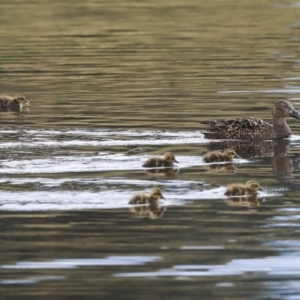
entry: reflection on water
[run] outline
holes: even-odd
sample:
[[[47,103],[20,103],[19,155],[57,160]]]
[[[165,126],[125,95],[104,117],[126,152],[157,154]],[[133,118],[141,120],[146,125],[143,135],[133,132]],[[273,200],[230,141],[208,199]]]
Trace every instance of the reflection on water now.
[[[288,0],[280,1],[197,1],[193,0],[141,1],[36,1],[1,2],[0,53],[1,94],[24,94],[33,100],[28,110],[17,113],[1,113],[0,148],[0,228],[1,240],[0,269],[0,294],[6,298],[33,297],[39,295],[53,299],[58,295],[67,297],[92,295],[102,299],[166,299],[198,298],[203,294],[208,299],[267,299],[299,297],[299,286],[293,283],[298,275],[299,185],[300,124],[296,120],[289,123],[293,133],[292,138],[281,141],[240,142],[207,140],[201,133],[200,120],[252,116],[270,120],[270,109],[277,98],[286,98],[299,110],[299,46],[298,39],[299,19],[298,2]],[[224,196],[227,184],[245,181],[256,178],[266,190],[254,198],[229,198]],[[166,198],[160,205],[129,206],[128,201],[136,191],[148,192],[154,187],[161,188]],[[172,151],[180,163],[174,169],[146,169],[141,166],[150,155],[161,155]],[[203,155],[207,150],[233,148],[242,158],[231,163],[204,163]]]

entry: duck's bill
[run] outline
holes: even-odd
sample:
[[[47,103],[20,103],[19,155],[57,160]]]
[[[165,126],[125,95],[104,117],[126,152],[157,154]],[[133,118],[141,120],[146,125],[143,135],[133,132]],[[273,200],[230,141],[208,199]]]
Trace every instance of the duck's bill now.
[[[290,116],[299,120],[300,120],[300,116],[299,112],[295,110],[291,110],[289,114]]]
[[[29,105],[31,100],[32,99],[24,99],[24,104]]]
[[[234,158],[242,158],[237,154],[236,155],[235,153]]]
[[[174,162],[179,163],[175,158]]]
[[[162,195],[161,194],[161,198],[165,200],[167,199]]]
[[[259,187],[258,190],[260,191],[264,191],[266,190],[261,187]]]

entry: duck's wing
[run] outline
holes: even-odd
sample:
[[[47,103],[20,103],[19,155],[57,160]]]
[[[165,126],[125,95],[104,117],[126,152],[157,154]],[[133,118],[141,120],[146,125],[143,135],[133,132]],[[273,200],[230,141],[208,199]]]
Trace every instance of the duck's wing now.
[[[206,138],[225,139],[246,139],[250,140],[257,139],[264,139],[271,138],[272,130],[272,125],[267,122],[263,121],[262,119],[258,119],[253,117],[241,117],[239,118],[223,120],[204,120],[199,122],[203,124],[209,125],[208,129],[202,132]]]

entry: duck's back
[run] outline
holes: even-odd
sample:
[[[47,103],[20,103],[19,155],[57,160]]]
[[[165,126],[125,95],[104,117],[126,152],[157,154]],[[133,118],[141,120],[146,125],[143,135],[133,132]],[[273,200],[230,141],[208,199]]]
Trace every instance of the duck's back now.
[[[199,122],[203,124],[209,125],[208,129],[202,132],[206,138],[217,139],[230,139],[253,140],[268,139],[272,138],[272,132],[273,126],[269,123],[257,118],[249,117],[242,117],[240,118],[224,120],[206,120]]]

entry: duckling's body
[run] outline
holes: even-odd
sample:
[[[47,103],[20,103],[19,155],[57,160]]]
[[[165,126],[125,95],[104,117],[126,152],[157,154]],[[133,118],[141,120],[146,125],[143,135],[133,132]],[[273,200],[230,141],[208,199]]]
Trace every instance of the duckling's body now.
[[[223,152],[219,151],[213,151],[207,152],[204,156],[203,160],[206,162],[210,163],[211,162],[215,162],[232,161],[234,157],[235,158],[240,158],[233,149],[227,149]]]
[[[263,190],[260,186],[258,182],[255,180],[249,180],[244,184],[238,183],[232,184],[227,186],[227,189],[225,193],[226,196],[239,196],[256,195],[258,190]]]
[[[291,136],[291,130],[286,122],[285,118],[289,116],[300,120],[300,114],[295,110],[290,102],[285,100],[277,100],[272,109],[273,125],[260,119],[249,117],[242,117],[234,119],[222,120],[205,120],[200,122],[200,123],[209,125],[209,128],[205,131],[203,133],[206,138],[219,139],[229,139],[252,140],[259,140],[272,139],[285,138]]]
[[[133,195],[129,202],[129,204],[152,204],[157,203],[160,199],[164,199],[162,192],[159,188],[155,188],[149,193],[151,194],[137,194]]]
[[[148,159],[143,165],[143,167],[151,168],[160,167],[172,167],[175,161],[177,164],[178,162],[175,157],[174,154],[167,152],[169,153],[165,153],[163,157],[153,157]]]
[[[25,96],[21,95],[16,95],[12,97],[10,96],[4,95],[0,95],[0,111],[20,111],[24,105],[29,105],[30,101],[31,100],[26,99]]]

